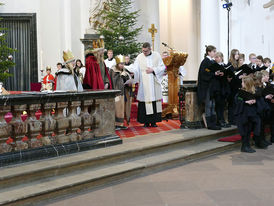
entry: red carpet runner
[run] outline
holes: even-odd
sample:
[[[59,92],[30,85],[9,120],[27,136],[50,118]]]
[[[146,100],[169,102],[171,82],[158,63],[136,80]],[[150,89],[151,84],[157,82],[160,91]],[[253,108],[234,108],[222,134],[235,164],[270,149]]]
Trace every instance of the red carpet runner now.
[[[154,133],[159,133],[165,131],[173,130],[175,129],[179,129],[181,124],[179,120],[175,120],[163,121],[161,123],[157,123],[158,127],[154,128],[150,127],[147,128],[143,127],[143,124],[140,124],[134,120],[130,123],[128,130],[124,130],[116,131],[116,133],[119,137],[123,138],[127,138],[134,137],[140,135],[144,135]]]

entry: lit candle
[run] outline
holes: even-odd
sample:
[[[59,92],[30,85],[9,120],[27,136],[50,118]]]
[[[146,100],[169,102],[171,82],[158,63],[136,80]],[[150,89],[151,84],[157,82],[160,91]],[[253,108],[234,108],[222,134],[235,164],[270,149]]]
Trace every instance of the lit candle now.
[[[43,70],[43,51],[41,49],[40,54],[40,70]]]

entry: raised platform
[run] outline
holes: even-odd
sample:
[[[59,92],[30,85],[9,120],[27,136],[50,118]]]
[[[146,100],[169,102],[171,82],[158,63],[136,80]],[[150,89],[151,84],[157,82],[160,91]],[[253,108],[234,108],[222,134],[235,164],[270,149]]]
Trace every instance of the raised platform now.
[[[0,205],[30,205],[35,202],[45,201],[52,198],[60,197],[87,189],[94,189],[120,181],[183,164],[187,162],[238,147],[238,143],[217,142],[217,138],[233,135],[237,133],[236,127],[219,131],[212,131],[204,129],[196,130],[175,130],[164,132],[158,134],[146,135],[136,138],[125,139],[123,144],[107,148],[88,151],[72,155],[68,155],[60,157],[12,166],[1,169],[0,178]]]

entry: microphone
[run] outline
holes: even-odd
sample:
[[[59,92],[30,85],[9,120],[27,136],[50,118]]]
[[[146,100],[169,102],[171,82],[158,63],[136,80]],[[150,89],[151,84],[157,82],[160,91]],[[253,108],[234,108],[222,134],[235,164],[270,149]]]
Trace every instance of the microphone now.
[[[167,44],[163,42],[162,41],[162,45],[163,45],[168,48],[172,50],[174,49],[172,48],[169,46],[167,45],[169,44]]]

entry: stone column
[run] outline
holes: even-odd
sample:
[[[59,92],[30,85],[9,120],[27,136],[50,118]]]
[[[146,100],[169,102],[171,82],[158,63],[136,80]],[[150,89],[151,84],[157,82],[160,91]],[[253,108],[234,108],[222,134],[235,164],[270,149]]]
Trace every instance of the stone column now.
[[[7,144],[6,142],[9,136],[10,137],[11,135],[12,128],[11,124],[7,123],[4,117],[5,117],[5,114],[11,111],[11,106],[0,106],[0,140],[0,154],[3,153],[7,152],[11,152],[12,150],[12,146]]]
[[[29,110],[30,116],[28,120],[28,131],[29,135],[28,136],[30,139],[30,146],[31,148],[35,148],[42,147],[43,146],[41,132],[42,134],[42,122],[39,120],[37,120],[35,113],[42,108],[40,104],[32,104],[30,105],[29,106]]]
[[[44,113],[43,122],[43,134],[44,138],[45,138],[50,140],[50,144],[55,144],[57,143],[56,136],[55,131],[56,133],[56,121],[52,116],[52,110],[56,108],[56,103],[45,103],[43,106]]]
[[[78,114],[77,116],[77,108],[82,105],[80,101],[73,101],[71,102],[70,103],[69,111],[70,115],[69,117],[70,131],[70,140],[71,142],[75,142],[79,140],[81,140],[81,135],[80,137],[81,130],[80,128],[82,123],[81,118]]]
[[[84,100],[82,103],[82,110],[81,114],[82,122],[82,138],[85,139],[90,139],[94,137],[94,132],[92,127],[93,123],[93,119],[89,112],[89,108],[94,104],[94,100]]]
[[[70,140],[69,136],[67,134],[67,130],[69,127],[69,119],[64,117],[64,109],[67,109],[68,105],[68,102],[58,102],[57,105],[56,110],[56,114],[57,116],[55,117],[56,121],[57,127],[56,126],[57,143],[61,144],[69,142]]]
[[[220,36],[219,23],[220,25],[219,18],[219,2],[216,0],[201,0],[201,14],[200,18],[201,22],[201,32],[200,30],[201,36],[201,58],[203,59],[205,51],[205,45],[213,45],[217,47],[218,51],[220,47]]]
[[[28,125],[26,120],[26,118],[24,122],[22,119],[23,112],[27,110],[27,105],[15,105],[14,107],[13,105],[14,116],[14,120],[10,123],[12,124],[13,136],[16,142],[15,150],[17,151],[21,150],[28,149],[28,145],[23,139],[28,133]]]

